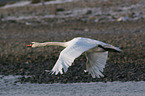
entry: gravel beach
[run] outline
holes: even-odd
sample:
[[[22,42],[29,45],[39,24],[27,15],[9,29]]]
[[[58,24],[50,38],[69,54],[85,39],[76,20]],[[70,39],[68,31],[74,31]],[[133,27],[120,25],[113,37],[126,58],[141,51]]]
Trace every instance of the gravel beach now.
[[[37,5],[39,6],[29,5],[20,7],[4,8],[0,8],[0,75],[23,75],[17,82],[24,83],[24,82],[37,83],[65,83],[88,82],[94,82],[131,81],[145,81],[145,22],[144,14],[145,10],[145,4],[144,0],[105,0],[98,1],[94,0],[75,0],[71,2],[52,4],[46,4],[45,6]],[[76,37],[86,37],[98,40],[117,46],[124,51],[121,53],[109,53],[109,57],[105,68],[103,73],[106,77],[98,78],[92,78],[89,74],[84,72],[86,66],[85,65],[86,60],[84,55],[83,55],[76,59],[72,66],[68,70],[67,72],[62,75],[51,75],[44,70],[51,70],[59,56],[59,52],[64,48],[56,46],[52,46],[37,48],[28,48],[25,46],[33,41],[39,42],[52,41],[66,41]]]

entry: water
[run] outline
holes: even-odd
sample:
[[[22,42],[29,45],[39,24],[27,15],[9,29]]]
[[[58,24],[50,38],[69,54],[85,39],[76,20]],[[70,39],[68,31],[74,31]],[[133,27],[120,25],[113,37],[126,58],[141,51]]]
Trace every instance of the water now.
[[[112,82],[104,83],[100,82],[84,83],[79,83],[61,84],[56,83],[54,84],[35,84],[25,83],[27,84],[14,83],[14,81],[16,81],[19,76],[0,76],[1,77],[0,82],[0,96],[145,96],[145,83],[144,81],[136,82]]]

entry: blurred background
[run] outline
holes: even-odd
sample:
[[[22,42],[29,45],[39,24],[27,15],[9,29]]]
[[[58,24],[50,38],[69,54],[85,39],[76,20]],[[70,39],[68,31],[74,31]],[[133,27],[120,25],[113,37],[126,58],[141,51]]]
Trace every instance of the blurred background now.
[[[60,96],[92,96],[96,95],[104,96],[108,95],[113,96],[144,96],[145,84],[145,26],[145,0],[43,0],[0,0],[0,96]],[[44,70],[51,70],[56,62],[58,58],[60,52],[64,48],[57,46],[51,46],[36,48],[29,48],[25,46],[29,44],[33,41],[37,42],[54,41],[67,41],[72,39],[76,37],[85,37],[94,39],[102,41],[113,45],[123,50],[123,53],[109,53],[107,63],[103,73],[105,77],[99,78],[93,78],[87,73],[83,71],[86,69],[86,59],[83,53],[79,58],[77,58],[67,72],[61,75],[51,75]]]
[[[145,26],[145,4],[144,0],[79,0],[17,0],[0,0],[0,75],[21,75],[18,81],[22,83],[26,82],[37,83],[50,83],[85,82],[96,82],[100,81],[104,82],[113,81],[140,81],[145,80],[145,41]],[[52,41],[66,41],[76,37],[86,37],[98,40],[117,46],[123,50],[123,52],[118,54],[110,53],[106,66],[103,73],[106,76],[102,78],[92,78],[89,74],[84,72],[86,59],[84,55],[76,59],[73,64],[65,74],[56,76],[48,74],[45,70],[51,70],[59,56],[59,52],[64,48],[56,46],[52,46],[37,48],[29,48],[25,47],[33,41],[39,42]]]

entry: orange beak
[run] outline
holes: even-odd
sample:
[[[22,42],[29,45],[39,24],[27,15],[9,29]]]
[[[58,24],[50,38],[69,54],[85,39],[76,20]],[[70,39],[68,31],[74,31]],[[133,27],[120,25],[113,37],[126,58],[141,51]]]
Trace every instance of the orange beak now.
[[[32,44],[28,45],[26,46],[28,47],[32,47]]]

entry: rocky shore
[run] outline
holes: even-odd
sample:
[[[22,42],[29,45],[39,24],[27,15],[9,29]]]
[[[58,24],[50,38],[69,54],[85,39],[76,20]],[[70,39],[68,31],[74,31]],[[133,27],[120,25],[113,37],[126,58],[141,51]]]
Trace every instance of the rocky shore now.
[[[31,6],[8,8],[4,9],[0,9],[0,75],[23,75],[24,77],[20,78],[18,82],[45,83],[61,83],[84,82],[95,82],[100,81],[104,82],[111,81],[145,81],[145,23],[145,19],[143,14],[142,14],[145,9],[144,7],[139,6],[143,0],[118,0],[120,1],[111,0],[97,1],[93,0],[89,1],[85,0],[81,0],[79,1],[69,2],[61,4],[51,4],[43,6]],[[25,46],[33,41],[41,42],[48,41],[66,41],[76,37],[86,37],[99,40],[113,45],[117,46],[124,51],[121,53],[109,53],[109,57],[105,68],[103,73],[105,77],[93,79],[89,74],[84,72],[85,68],[85,64],[86,60],[84,55],[83,55],[76,59],[72,66],[68,70],[67,72],[61,75],[51,75],[44,70],[51,70],[59,56],[59,52],[64,48],[56,46],[51,46],[39,48],[28,48]],[[129,9],[123,10],[123,8],[128,8],[133,5],[137,5],[140,7],[133,7]],[[123,16],[129,19],[117,19]],[[122,10],[115,10],[120,8]],[[112,14],[116,11],[115,15]],[[97,13],[101,11],[103,13]],[[84,7],[86,9],[83,11]],[[140,10],[136,9],[140,8]]]

